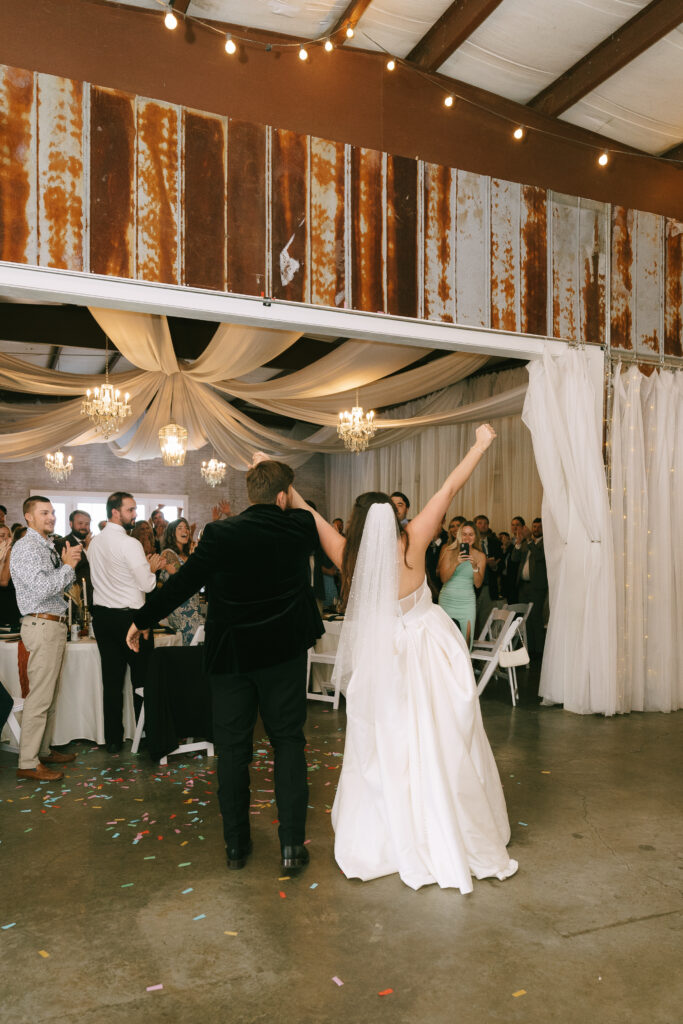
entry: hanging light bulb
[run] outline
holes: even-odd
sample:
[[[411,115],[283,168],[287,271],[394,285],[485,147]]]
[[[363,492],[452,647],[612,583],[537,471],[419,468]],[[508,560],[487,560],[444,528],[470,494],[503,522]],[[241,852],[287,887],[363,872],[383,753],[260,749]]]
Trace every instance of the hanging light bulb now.
[[[227,54],[231,55],[235,54],[237,48],[235,43],[230,34],[228,33],[226,36],[225,46],[225,50]]]
[[[302,46],[298,53],[299,59],[304,63],[308,58],[308,53],[306,49]]]
[[[188,433],[187,429],[177,423],[170,423],[159,430],[159,439],[163,464],[167,466],[180,466],[184,464],[187,447]]]
[[[178,24],[178,20],[173,11],[173,0],[169,0],[168,9],[165,15],[164,20],[165,27],[169,30],[174,30]]]
[[[454,103],[454,99],[453,95],[449,94],[444,99],[444,105],[448,108],[452,107]]]
[[[513,132],[513,136],[515,140],[520,141],[524,138],[525,134],[525,129],[521,126],[517,126]]]
[[[334,49],[334,45],[330,39],[327,39],[324,44],[324,48],[326,52],[330,52]]]
[[[390,72],[394,70],[396,66],[396,61],[392,58],[390,58],[386,63],[386,69]]]
[[[353,26],[349,25],[346,30],[346,36],[349,40],[350,39],[354,37],[354,31]]]
[[[598,164],[603,167],[607,165],[609,161],[609,156],[607,152],[603,151],[600,155],[598,159]]]

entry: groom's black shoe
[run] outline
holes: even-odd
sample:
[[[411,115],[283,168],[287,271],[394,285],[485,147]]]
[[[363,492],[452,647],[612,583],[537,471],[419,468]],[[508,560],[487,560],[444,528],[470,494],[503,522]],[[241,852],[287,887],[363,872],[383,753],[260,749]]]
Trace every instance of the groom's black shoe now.
[[[238,870],[245,867],[247,859],[253,848],[252,840],[249,840],[245,846],[231,846],[226,848],[227,868],[233,870]]]
[[[308,864],[310,859],[308,851],[304,845],[287,845],[282,847],[282,869],[290,871],[300,869],[304,867]]]

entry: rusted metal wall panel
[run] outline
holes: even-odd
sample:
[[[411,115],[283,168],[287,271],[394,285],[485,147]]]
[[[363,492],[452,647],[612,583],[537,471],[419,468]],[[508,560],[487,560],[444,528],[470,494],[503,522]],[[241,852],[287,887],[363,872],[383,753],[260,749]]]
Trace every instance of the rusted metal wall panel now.
[[[386,176],[387,231],[386,248],[386,309],[388,313],[409,317],[418,316],[417,265],[418,166],[416,161],[403,157],[388,156]]]
[[[92,273],[127,278],[135,277],[135,161],[136,141],[135,100],[133,96],[97,87],[91,87],[90,98],[90,268]]]
[[[522,332],[546,336],[548,332],[548,277],[547,256],[548,252],[547,233],[547,194],[544,188],[523,185],[521,192],[520,221],[520,328]]]
[[[490,245],[489,214],[489,178],[470,172],[458,170],[456,190],[456,323],[467,325],[488,326],[490,311],[489,293]]]
[[[174,284],[179,283],[179,160],[178,148],[179,130],[179,112],[177,106],[139,98],[136,103],[137,137],[136,156],[137,160],[136,217],[137,235],[136,258],[136,278]]]
[[[491,327],[498,330],[520,331],[520,186],[500,179],[491,179],[490,192],[490,230],[491,234],[490,261]]]
[[[308,301],[307,280],[308,276],[307,233],[308,138],[292,131],[274,130],[272,134],[272,161],[271,165],[272,205],[272,238],[273,296],[294,301]]]
[[[440,165],[424,164],[424,298],[426,319],[453,322],[455,318],[455,195],[456,172]]]
[[[634,304],[633,281],[634,259],[634,228],[635,216],[634,211],[615,205],[612,209],[611,228],[611,271],[610,294],[610,320],[611,326],[610,347],[630,350],[634,349]]]
[[[579,312],[580,316],[580,337],[583,342],[595,344],[603,344],[605,340],[606,318],[607,220],[607,207],[602,203],[581,199],[579,216],[580,290]]]
[[[310,226],[309,230],[310,300],[313,304],[342,307],[345,303],[345,145],[311,137],[310,144]]]
[[[353,308],[373,312],[384,312],[384,291],[383,287],[384,273],[382,247],[382,209],[384,201],[384,184],[382,168],[382,152],[357,148],[351,152],[351,252],[352,302]]]
[[[184,283],[190,286],[224,291],[226,285],[226,172],[227,122],[225,118],[183,110],[183,163],[182,190]]]
[[[566,340],[579,340],[580,317],[579,312],[579,299],[580,287],[578,267],[579,202],[578,198],[551,192],[551,213],[552,221],[551,230],[552,302],[553,316],[552,333],[554,337]]]
[[[635,337],[637,351],[649,354],[659,354],[662,340],[663,286],[663,218],[653,214],[638,211],[636,218],[636,253],[634,287],[636,300]]]
[[[37,260],[37,201],[36,178],[36,102],[34,76],[33,72],[0,66],[0,259],[4,261],[35,264]]]
[[[228,127],[227,226],[227,287],[229,292],[259,296],[266,288],[266,126],[230,119]]]
[[[37,76],[38,194],[38,262],[44,266],[79,271],[83,271],[84,215],[83,115],[83,83],[42,74]]]
[[[669,218],[666,223],[665,234],[665,326],[664,349],[666,355],[683,356],[683,223]]]

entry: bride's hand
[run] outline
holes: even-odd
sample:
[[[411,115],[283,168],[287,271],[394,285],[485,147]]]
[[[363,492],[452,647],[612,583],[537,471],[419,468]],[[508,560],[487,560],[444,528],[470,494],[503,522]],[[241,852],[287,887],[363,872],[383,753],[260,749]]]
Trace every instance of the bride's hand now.
[[[265,453],[258,451],[260,452],[255,452],[250,466],[249,468],[253,468],[260,463],[264,461],[271,461],[271,457]]]
[[[490,446],[497,435],[490,424],[481,424],[476,430],[476,447],[483,452]]]

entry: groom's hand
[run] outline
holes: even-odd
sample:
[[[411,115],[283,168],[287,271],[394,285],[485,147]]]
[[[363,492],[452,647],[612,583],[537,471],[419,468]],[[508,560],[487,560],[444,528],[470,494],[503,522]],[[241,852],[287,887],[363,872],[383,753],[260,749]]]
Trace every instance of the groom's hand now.
[[[140,646],[140,638],[141,634],[146,640],[149,636],[149,629],[140,631],[134,623],[132,623],[128,631],[126,638],[126,642],[130,649],[136,652],[139,652]]]

